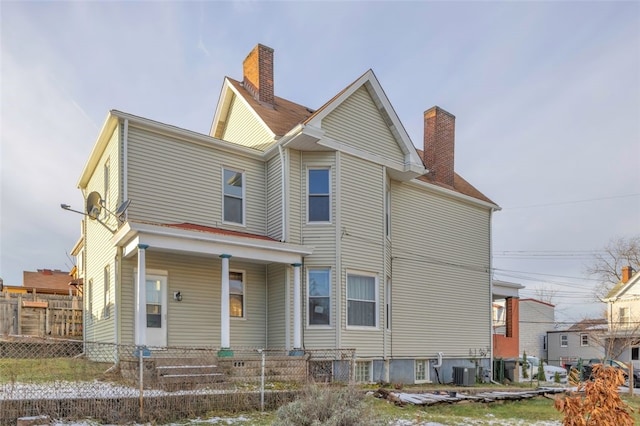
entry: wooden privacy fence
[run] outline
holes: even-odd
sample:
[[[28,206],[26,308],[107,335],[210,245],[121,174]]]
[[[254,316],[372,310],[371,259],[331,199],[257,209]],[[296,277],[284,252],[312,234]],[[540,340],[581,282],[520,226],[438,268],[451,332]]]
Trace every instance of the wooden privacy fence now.
[[[82,337],[82,298],[75,296],[49,295],[43,294],[19,294],[3,292],[0,295],[0,335],[20,335],[43,336]]]

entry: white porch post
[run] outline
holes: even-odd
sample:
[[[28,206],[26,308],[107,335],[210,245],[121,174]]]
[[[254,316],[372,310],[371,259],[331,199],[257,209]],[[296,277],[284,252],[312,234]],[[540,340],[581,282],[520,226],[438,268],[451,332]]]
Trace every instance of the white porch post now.
[[[221,349],[218,353],[218,356],[232,356],[233,353],[230,349],[230,314],[229,310],[230,300],[229,277],[229,260],[232,256],[227,254],[223,254],[219,256],[222,260],[221,275]]]
[[[136,345],[144,345],[146,341],[146,250],[149,246],[145,244],[138,244],[137,286],[136,291],[137,298],[136,313],[135,341]]]
[[[294,266],[294,289],[293,293],[294,333],[293,344],[294,350],[298,350],[302,348],[302,340],[301,336],[302,326],[302,319],[301,308],[302,304],[301,295],[301,263],[295,263],[290,266]]]

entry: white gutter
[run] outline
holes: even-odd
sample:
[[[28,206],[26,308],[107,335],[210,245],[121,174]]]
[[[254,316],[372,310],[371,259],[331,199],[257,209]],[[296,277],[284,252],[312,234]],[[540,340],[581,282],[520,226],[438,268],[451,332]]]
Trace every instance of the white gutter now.
[[[489,295],[489,301],[490,313],[489,317],[490,339],[490,353],[489,351],[490,359],[489,371],[490,377],[490,382],[493,382],[493,362],[494,356],[493,333],[494,333],[493,326],[493,264],[492,260],[493,252],[492,243],[493,245],[492,232],[492,217],[494,210],[492,207],[489,212],[489,225],[488,223],[489,231],[489,286],[490,290]]]
[[[340,189],[341,175],[341,158],[340,151],[337,151],[335,155],[335,180],[336,184],[335,197],[336,212],[335,217],[336,243],[336,269],[335,273],[336,279],[335,291],[336,297],[336,306],[337,308],[335,313],[336,322],[335,326],[336,334],[336,348],[341,349],[341,333],[342,323],[341,325],[342,311],[343,307],[341,306],[342,300],[341,296],[342,282],[342,261],[341,242],[342,238],[341,219],[341,193]]]
[[[447,195],[447,196],[478,205],[492,210],[497,211],[501,210],[501,207],[495,204],[478,199],[461,193],[456,191],[425,182],[419,181],[415,179],[404,183],[423,188],[439,194]]]

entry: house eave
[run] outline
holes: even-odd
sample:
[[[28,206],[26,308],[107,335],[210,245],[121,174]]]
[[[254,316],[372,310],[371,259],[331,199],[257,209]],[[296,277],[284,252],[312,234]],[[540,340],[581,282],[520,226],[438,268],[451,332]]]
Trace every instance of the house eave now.
[[[112,244],[123,248],[123,256],[132,257],[137,251],[140,244],[149,246],[149,250],[155,250],[169,252],[179,252],[205,256],[219,256],[223,254],[230,255],[235,258],[245,259],[263,263],[300,263],[303,257],[310,255],[313,251],[313,247],[269,240],[175,228],[156,224],[129,221],[118,230],[111,240]]]
[[[432,192],[438,193],[444,195],[477,205],[484,208],[487,208],[493,211],[497,211],[501,210],[501,207],[495,204],[484,201],[453,190],[442,187],[418,180],[414,179],[406,183],[417,186],[418,186]]]

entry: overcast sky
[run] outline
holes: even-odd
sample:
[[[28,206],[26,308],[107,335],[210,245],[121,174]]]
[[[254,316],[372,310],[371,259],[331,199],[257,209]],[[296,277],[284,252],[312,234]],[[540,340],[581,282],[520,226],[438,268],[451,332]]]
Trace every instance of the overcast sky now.
[[[1,112],[0,275],[9,286],[22,284],[22,271],[43,268],[69,270],[73,263],[67,255],[80,236],[80,216],[59,209],[62,202],[81,209],[83,204],[77,181],[109,109],[116,109],[202,133],[208,134],[224,76],[242,79],[242,60],[258,42],[275,49],[275,94],[316,109],[367,70],[373,69],[416,147],[422,147],[423,112],[435,104],[456,115],[456,171],[504,209],[493,216],[494,278],[526,285],[521,297],[536,297],[536,288],[554,289],[559,320],[572,321],[598,315],[604,308],[591,302],[594,282],[584,275],[584,265],[613,238],[640,235],[640,2],[542,2],[536,3],[446,2],[5,2],[0,2],[1,52],[0,84]]]

